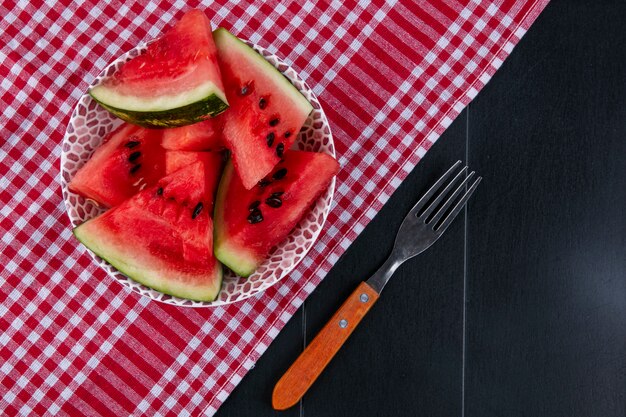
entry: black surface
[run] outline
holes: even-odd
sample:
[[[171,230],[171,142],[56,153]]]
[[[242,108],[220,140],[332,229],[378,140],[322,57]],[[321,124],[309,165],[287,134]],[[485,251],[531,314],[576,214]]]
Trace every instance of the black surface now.
[[[449,128],[320,285],[218,412],[217,416],[612,416],[626,417],[626,2],[552,1],[489,84]],[[400,268],[376,305],[298,407],[275,413],[270,406],[271,390],[280,376],[358,283],[374,271],[391,247],[393,234],[408,209],[429,184],[457,159],[465,160],[484,177],[464,216],[455,222],[435,246]]]

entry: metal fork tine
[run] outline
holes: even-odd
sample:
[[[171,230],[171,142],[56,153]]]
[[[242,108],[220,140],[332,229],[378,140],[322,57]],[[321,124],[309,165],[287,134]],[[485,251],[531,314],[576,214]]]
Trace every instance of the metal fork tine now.
[[[465,187],[473,177],[475,173],[473,170],[461,183],[445,202],[441,207],[442,208],[437,207],[438,210],[435,214],[432,219],[428,221],[429,224],[436,225],[438,221],[442,218],[448,208],[450,208],[454,202],[461,193],[465,188]],[[450,186],[447,188],[451,188]]]
[[[435,231],[440,235],[447,229],[454,219],[465,205],[481,181],[483,177],[478,177],[474,183],[470,187],[460,200],[454,207],[450,213],[446,217],[442,223]]]
[[[420,199],[407,214],[407,218],[410,216],[414,216],[439,189],[459,166],[462,164],[460,160],[455,163],[449,168],[447,172],[443,174],[440,178]]]
[[[437,196],[422,213],[420,216],[425,222],[429,215],[438,208],[440,203],[443,199],[453,188],[459,179],[463,177],[467,171],[468,167],[464,167],[448,184]],[[448,203],[446,200],[446,204]]]
[[[458,161],[424,194],[404,219],[397,233],[392,252],[385,262],[366,283],[380,294],[394,272],[402,263],[426,250],[439,239],[466,203],[480,182],[481,178],[476,179],[473,171],[461,181],[457,180],[469,169],[465,167],[459,175],[457,171],[462,161]],[[429,206],[433,207],[434,214],[418,216],[414,215],[422,208],[444,187],[443,196],[438,195],[435,202],[431,202]],[[456,172],[458,174],[451,185],[448,181]],[[436,228],[440,219],[446,216],[441,224]],[[427,222],[429,216],[433,216],[435,220]],[[444,203],[441,202],[447,195],[451,194]],[[449,214],[445,214],[448,210],[452,210]]]

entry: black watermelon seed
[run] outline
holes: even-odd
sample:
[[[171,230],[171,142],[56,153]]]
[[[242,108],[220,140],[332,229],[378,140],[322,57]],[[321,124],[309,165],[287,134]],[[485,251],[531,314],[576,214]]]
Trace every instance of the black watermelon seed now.
[[[266,179],[263,179],[258,182],[258,186],[263,187],[264,187],[270,184],[270,181]]]
[[[252,90],[252,87],[250,83],[246,83],[248,84],[243,85],[238,93],[242,96],[248,95]]]
[[[279,197],[283,195],[285,193],[282,191],[276,191],[278,192],[274,192],[269,196],[272,197]]]
[[[126,147],[130,149],[131,149],[139,145],[140,145],[140,143],[139,141],[135,141],[131,140],[125,144],[125,148]]]
[[[264,109],[267,107],[267,101],[266,99],[262,97],[259,101],[259,108],[263,110]]]
[[[281,207],[282,204],[282,200],[278,197],[271,197],[267,199],[266,199],[265,203],[269,206],[273,208],[277,208]]]
[[[195,219],[201,212],[203,208],[203,203],[201,202],[199,202],[195,207],[192,214],[192,219]]]
[[[130,174],[134,174],[135,173],[141,168],[141,164],[137,164],[133,166],[130,170]]]
[[[287,138],[289,138],[291,136],[291,132],[289,131],[288,131],[284,133],[284,137]]]
[[[172,196],[171,196],[166,199],[169,201],[175,201],[175,198]]]
[[[251,212],[247,218],[247,221],[252,224],[255,224],[260,222],[263,221],[263,217],[261,211],[258,209],[256,209]]]
[[[276,149],[276,153],[279,158],[282,158],[284,151],[284,145],[285,144],[281,143],[277,145]]]
[[[270,132],[267,136],[266,139],[268,148],[272,146],[274,142],[275,136],[274,132]]]
[[[249,211],[251,212],[258,208],[259,204],[260,206],[260,201],[258,200],[254,201],[249,205]]]
[[[286,175],[287,173],[287,169],[285,168],[281,168],[281,169],[274,173],[272,177],[274,180],[278,180],[283,179]]]
[[[159,187],[157,190],[156,194],[160,196],[162,195],[164,190],[163,189],[162,187]]]
[[[136,160],[141,156],[141,152],[137,151],[132,153],[131,153],[129,157],[128,156],[128,161],[130,162],[134,162]]]
[[[279,123],[279,119],[278,118],[274,118],[269,121],[269,125],[272,127],[274,127]]]

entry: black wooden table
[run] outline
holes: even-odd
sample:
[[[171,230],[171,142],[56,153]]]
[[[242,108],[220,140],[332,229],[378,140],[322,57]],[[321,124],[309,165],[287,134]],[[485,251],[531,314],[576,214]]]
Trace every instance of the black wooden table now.
[[[293,318],[218,412],[217,416],[362,416],[580,416],[625,417],[626,409],[626,1],[552,1],[488,85],[449,128]],[[459,158],[484,177],[467,210],[433,247],[398,270],[379,301],[299,405],[282,413],[270,408],[271,392],[276,381],[353,289],[382,263],[403,217],[425,188]]]

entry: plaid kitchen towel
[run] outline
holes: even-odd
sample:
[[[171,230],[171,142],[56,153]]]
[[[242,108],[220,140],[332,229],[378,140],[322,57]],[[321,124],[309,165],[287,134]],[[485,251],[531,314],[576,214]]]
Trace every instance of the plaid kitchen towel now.
[[[549,0],[395,0],[276,3],[213,1],[74,2],[69,0],[38,2],[8,0],[0,4],[0,239],[0,413],[7,415],[212,415],[256,362],[281,329],[445,129],[487,83]],[[77,100],[107,63],[144,40],[156,37],[191,8],[205,9],[214,26],[223,26],[285,58],[319,96],[330,122],[341,167],[333,207],[322,235],[305,260],[287,278],[258,296],[229,306],[211,309],[184,309],[147,300],[105,276],[71,235],[59,184],[59,159],[64,130]]]

